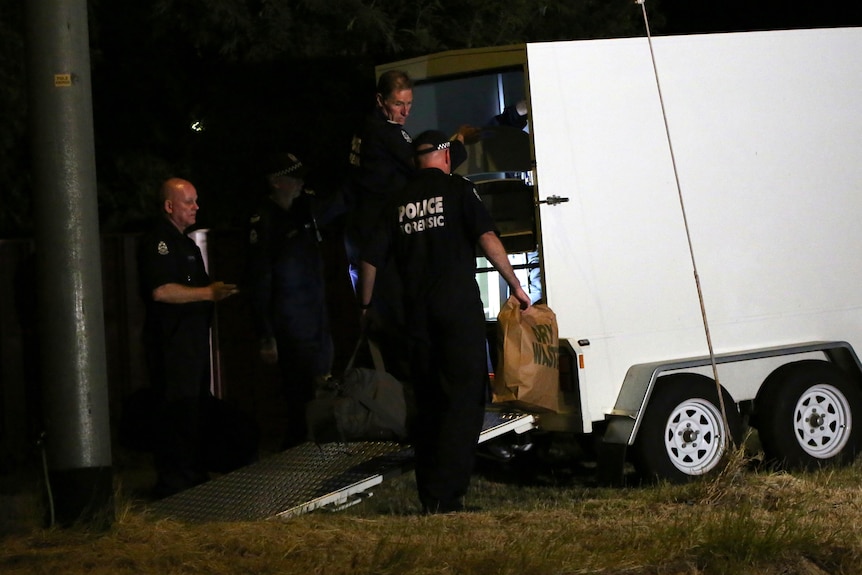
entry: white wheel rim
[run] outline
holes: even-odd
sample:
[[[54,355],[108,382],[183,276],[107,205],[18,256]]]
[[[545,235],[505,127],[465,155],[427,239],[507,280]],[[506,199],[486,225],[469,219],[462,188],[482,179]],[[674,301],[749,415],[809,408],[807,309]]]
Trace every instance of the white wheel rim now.
[[[716,406],[706,400],[692,399],[682,403],[672,412],[667,421],[664,437],[667,454],[673,465],[687,475],[700,475],[708,472],[718,465],[724,453],[724,429],[722,417]]]
[[[794,430],[799,444],[808,455],[820,459],[826,459],[837,455],[846,446],[852,427],[851,411],[846,397],[834,386],[823,384],[810,387],[799,399],[794,410]]]

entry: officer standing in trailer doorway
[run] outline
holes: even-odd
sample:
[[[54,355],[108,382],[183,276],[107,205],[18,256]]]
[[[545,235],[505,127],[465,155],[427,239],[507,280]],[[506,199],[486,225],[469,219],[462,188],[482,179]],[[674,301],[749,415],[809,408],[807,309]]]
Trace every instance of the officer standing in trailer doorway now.
[[[346,218],[345,245],[351,281],[358,295],[359,261],[363,244],[372,238],[380,224],[383,209],[398,195],[416,168],[413,153],[412,138],[405,126],[413,105],[413,81],[405,71],[391,70],[380,75],[376,90],[374,108],[366,117],[352,141],[350,157],[351,168],[348,191],[351,206]],[[401,307],[401,286],[397,274],[384,262],[379,262],[377,285],[373,303],[374,311],[374,333],[370,334],[379,344],[388,370],[398,377],[407,377],[404,361],[403,334],[404,313]],[[478,138],[479,129],[464,124],[450,137],[451,143],[452,166],[456,167],[467,159],[466,142]]]
[[[420,503],[426,513],[444,513],[462,510],[474,464],[477,445],[483,422],[488,381],[484,310],[475,276],[476,244],[508,284],[524,310],[531,305],[511,266],[492,219],[470,181],[451,173],[450,139],[440,131],[426,131],[413,141],[418,170],[386,212],[384,226],[362,254],[360,285],[360,300],[363,310],[369,307],[374,289],[377,266],[388,257],[393,259],[404,286],[404,303],[411,375],[416,400],[417,422],[415,427],[416,477]]]

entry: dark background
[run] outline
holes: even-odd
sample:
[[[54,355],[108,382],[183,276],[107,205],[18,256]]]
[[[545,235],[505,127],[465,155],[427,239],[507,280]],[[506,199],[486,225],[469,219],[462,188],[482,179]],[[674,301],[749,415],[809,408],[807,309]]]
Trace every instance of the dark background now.
[[[723,32],[799,28],[847,26],[862,25],[862,7],[859,3],[834,0],[814,2],[781,2],[777,0],[730,0],[718,1],[696,0],[661,0],[660,4],[647,2],[663,12],[667,20],[663,33],[690,33]]]

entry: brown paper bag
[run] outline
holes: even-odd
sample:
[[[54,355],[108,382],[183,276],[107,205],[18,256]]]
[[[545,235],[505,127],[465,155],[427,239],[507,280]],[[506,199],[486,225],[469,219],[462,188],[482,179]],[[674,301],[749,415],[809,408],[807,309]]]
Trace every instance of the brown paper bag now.
[[[498,358],[492,389],[494,403],[510,402],[527,410],[547,410],[558,412],[560,408],[559,369],[559,345],[556,315],[547,305],[539,304],[522,311],[516,298],[510,297],[499,313],[497,326],[498,334],[497,340]]]

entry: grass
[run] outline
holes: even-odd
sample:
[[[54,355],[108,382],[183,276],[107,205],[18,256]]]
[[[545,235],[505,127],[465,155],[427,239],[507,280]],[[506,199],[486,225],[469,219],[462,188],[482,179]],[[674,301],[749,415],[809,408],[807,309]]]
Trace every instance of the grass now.
[[[152,517],[143,501],[129,495],[128,487],[119,486],[115,523],[104,533],[84,528],[44,529],[31,523],[5,533],[0,550],[0,574],[34,574],[327,574],[417,575],[422,574],[543,575],[595,574],[671,575],[718,574],[813,575],[862,573],[862,461],[848,468],[793,474],[769,471],[741,454],[717,477],[684,485],[657,485],[614,488],[595,485],[589,468],[572,465],[569,459],[534,462],[529,473],[484,463],[475,475],[468,503],[480,507],[482,511],[438,516],[418,515],[412,474],[403,475],[376,488],[372,497],[341,512],[321,511],[283,521],[276,520],[242,523],[186,524]],[[34,504],[32,493],[17,501],[21,511]]]

